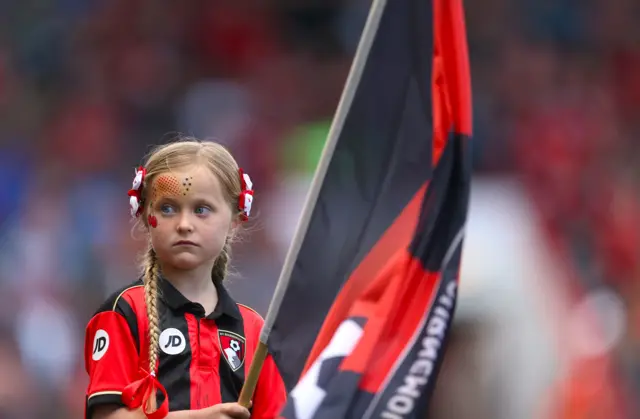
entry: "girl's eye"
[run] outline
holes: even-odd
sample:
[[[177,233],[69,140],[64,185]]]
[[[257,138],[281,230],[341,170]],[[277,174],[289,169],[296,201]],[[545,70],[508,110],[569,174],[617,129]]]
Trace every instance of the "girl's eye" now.
[[[208,207],[200,206],[195,209],[195,213],[199,215],[203,215],[207,214],[211,211]]]
[[[173,207],[171,205],[167,204],[163,204],[160,209],[160,211],[164,214],[173,214],[175,211]]]

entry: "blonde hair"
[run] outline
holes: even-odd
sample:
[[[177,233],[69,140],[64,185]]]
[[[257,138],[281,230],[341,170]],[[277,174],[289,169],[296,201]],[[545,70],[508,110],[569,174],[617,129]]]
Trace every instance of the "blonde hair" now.
[[[195,164],[202,164],[209,168],[219,181],[226,199],[236,217],[241,213],[238,207],[239,198],[241,191],[239,168],[235,160],[228,150],[218,143],[207,141],[202,141],[189,137],[180,137],[174,142],[156,147],[148,156],[145,163],[146,175],[144,180],[141,199],[145,208],[141,216],[141,223],[147,224],[147,217],[151,196],[151,186],[157,176],[166,172]],[[149,363],[150,373],[155,372],[157,364],[160,329],[157,303],[158,299],[159,266],[155,250],[149,241],[148,248],[142,262],[145,300],[149,325]],[[217,285],[221,283],[227,275],[230,252],[231,237],[228,237],[220,254],[216,259],[211,273],[212,281]]]

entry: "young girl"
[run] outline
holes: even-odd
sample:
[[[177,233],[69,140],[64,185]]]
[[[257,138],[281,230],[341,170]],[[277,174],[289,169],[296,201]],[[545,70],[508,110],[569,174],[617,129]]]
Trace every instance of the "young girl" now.
[[[142,279],[113,294],[94,315],[86,329],[85,362],[90,381],[87,392],[85,417],[94,419],[161,418],[182,419],[275,418],[284,403],[286,393],[273,359],[269,356],[265,361],[252,402],[251,412],[236,403],[264,321],[254,310],[233,301],[223,285],[229,259],[229,245],[241,222],[249,216],[253,196],[252,183],[225,149],[216,143],[182,139],[177,142],[157,148],[137,171],[129,194],[131,211],[148,233],[149,243],[143,265]]]

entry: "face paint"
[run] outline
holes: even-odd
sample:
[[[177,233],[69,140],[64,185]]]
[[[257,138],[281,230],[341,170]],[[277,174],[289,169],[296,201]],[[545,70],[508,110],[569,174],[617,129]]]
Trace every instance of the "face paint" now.
[[[166,174],[164,175],[160,175],[155,183],[154,191],[154,195],[159,196],[165,196],[176,197],[184,194],[181,188],[180,183],[176,177],[172,175]]]
[[[186,196],[191,189],[193,177],[186,177],[180,180],[173,175],[166,174],[164,175],[160,175],[154,185],[154,195],[159,196],[169,196],[171,197]]]
[[[153,208],[153,203],[163,197],[171,197],[176,198],[180,196],[187,196],[191,189],[193,177],[191,176],[183,178],[181,183],[176,176],[169,174],[162,174],[164,175],[159,175],[153,184],[152,197],[149,207]],[[149,216],[149,223],[154,229],[157,225],[157,218],[151,214]]]
[[[185,195],[186,196],[189,192],[191,188],[192,184],[193,177],[191,176],[189,177],[185,177],[183,181],[182,182],[182,187],[183,195]]]

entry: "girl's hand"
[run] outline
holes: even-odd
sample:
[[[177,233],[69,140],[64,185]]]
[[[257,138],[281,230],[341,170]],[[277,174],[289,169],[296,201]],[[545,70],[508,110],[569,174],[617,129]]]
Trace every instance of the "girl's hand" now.
[[[250,419],[250,411],[237,403],[222,403],[200,410],[198,417],[202,419]]]

